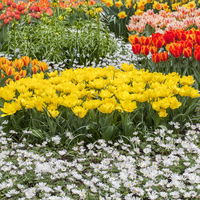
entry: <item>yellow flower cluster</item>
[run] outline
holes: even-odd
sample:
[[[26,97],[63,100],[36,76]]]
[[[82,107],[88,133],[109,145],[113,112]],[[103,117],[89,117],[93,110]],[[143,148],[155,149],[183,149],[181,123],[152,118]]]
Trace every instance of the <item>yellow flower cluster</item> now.
[[[102,12],[104,10],[100,7],[96,7],[98,8],[88,9],[90,10],[86,11],[86,15],[87,14],[93,17]]]
[[[195,8],[196,6],[196,5],[195,1],[187,0],[173,0],[166,2],[162,0],[139,0],[137,3],[137,9],[135,13],[137,15],[141,15],[145,10],[146,12],[145,8],[146,4],[152,4],[152,8],[159,11],[160,10],[164,10],[168,12],[170,12],[171,11],[170,7],[171,5],[172,10],[178,10],[176,9],[180,6],[183,6],[187,8]],[[198,4],[200,2],[199,0]]]
[[[27,75],[31,75],[26,73],[29,71],[34,74],[38,72],[45,71],[48,69],[48,65],[44,62],[39,61],[35,59],[32,60],[32,59],[27,56],[24,56],[22,57],[13,61],[8,60],[7,58],[3,57],[0,58],[0,80],[5,77],[8,76],[14,76],[12,77],[16,80],[18,80],[25,77]],[[6,82],[8,82],[12,79],[7,79]],[[30,70],[28,69],[29,65],[31,67]]]
[[[112,0],[101,0],[107,7],[111,7],[114,6],[118,8],[122,8],[120,7],[125,6],[127,8],[131,8],[129,7],[133,6],[133,2],[135,1],[131,0],[126,0],[122,1],[120,0],[116,1]]]
[[[47,74],[48,78],[44,78],[44,73],[39,73],[15,82],[11,82],[4,87],[0,87],[0,99],[4,102],[3,106],[0,110],[4,113],[2,116],[11,115],[22,109],[36,109],[42,112],[44,108],[49,111],[50,116],[55,117],[59,115],[61,106],[72,110],[75,115],[82,118],[86,115],[89,110],[97,109],[99,112],[106,113],[111,113],[115,110],[122,112],[133,112],[140,103],[146,102],[152,105],[152,109],[158,112],[160,117],[166,117],[167,115],[166,109],[175,109],[181,107],[181,102],[176,98],[179,96],[195,98],[200,97],[200,95],[197,90],[192,87],[194,81],[192,76],[185,76],[181,77],[175,72],[166,75],[158,72],[151,73],[144,70],[138,70],[132,65],[122,64],[121,69],[117,69],[113,66],[109,66],[105,68],[94,68],[70,69],[61,72],[55,71]]]

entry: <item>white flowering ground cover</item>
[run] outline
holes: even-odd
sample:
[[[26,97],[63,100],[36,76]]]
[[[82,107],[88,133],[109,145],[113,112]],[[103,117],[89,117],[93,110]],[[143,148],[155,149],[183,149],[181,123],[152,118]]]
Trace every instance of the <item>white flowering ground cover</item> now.
[[[79,65],[77,60],[74,60],[74,62],[72,66],[74,68],[93,67],[105,67],[109,65],[117,67],[120,67],[122,63],[126,63],[130,64],[135,62],[135,61],[139,59],[136,55],[134,55],[132,51],[132,47],[130,43],[124,42],[122,39],[118,38],[111,34],[111,37],[116,41],[117,49],[113,54],[107,54],[105,58],[101,58],[99,63],[98,64],[94,62],[91,63],[86,66]],[[47,61],[49,60],[43,60],[50,64],[50,70],[57,70],[61,71],[62,70],[66,67],[65,62],[65,61],[57,63],[51,62]]]
[[[132,138],[126,140],[126,142],[121,139],[113,143],[100,140],[95,143],[87,144],[81,142],[69,150],[63,145],[58,135],[40,144],[34,145],[30,144],[24,139],[21,143],[16,142],[5,134],[1,126],[0,133],[0,199],[5,200],[9,199],[14,200],[38,199],[45,200],[58,200],[79,199],[94,200],[99,199],[112,200],[152,200],[156,199],[161,200],[170,200],[174,199],[183,200],[196,200],[200,199],[200,124],[192,125],[187,123],[182,131],[177,123],[171,122],[171,131],[163,127],[154,131],[145,133],[133,132]],[[66,133],[70,138],[72,134]]]

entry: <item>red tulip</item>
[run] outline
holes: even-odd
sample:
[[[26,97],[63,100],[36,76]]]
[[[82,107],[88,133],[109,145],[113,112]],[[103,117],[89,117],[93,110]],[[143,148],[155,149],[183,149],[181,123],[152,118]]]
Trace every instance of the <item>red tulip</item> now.
[[[7,24],[11,21],[7,18],[6,18],[3,20],[4,24]]]
[[[13,2],[12,5],[13,8],[16,8],[17,6],[17,4]]]
[[[144,55],[148,55],[149,54],[149,50],[148,46],[142,45],[141,48],[141,53]]]
[[[173,32],[166,32],[163,36],[164,39],[166,44],[168,44],[175,41],[175,36]]]
[[[160,57],[159,53],[154,53],[152,56],[152,61],[155,63],[157,63],[161,61],[161,57]]]
[[[158,50],[157,47],[153,46],[149,46],[149,50],[151,53],[152,54],[157,53]]]
[[[200,61],[200,46],[199,46],[195,48],[194,52],[194,56],[197,61]]]
[[[170,53],[176,58],[180,57],[181,56],[183,52],[183,48],[181,44],[173,43],[175,44],[170,45],[169,50]]]
[[[140,54],[141,50],[141,45],[139,44],[134,44],[133,46],[132,44],[132,49],[133,53],[137,55],[138,54]]]
[[[139,41],[141,45],[150,45],[151,41],[151,39],[152,38],[143,36],[139,38]]]
[[[161,61],[165,62],[166,61],[168,60],[168,52],[167,51],[159,53],[160,55]]]
[[[0,16],[0,20],[2,20],[6,18],[6,16],[3,12]]]
[[[20,11],[24,10],[25,8],[25,6],[21,4],[20,3],[17,7],[17,10]]]
[[[196,35],[196,41],[199,46],[200,44],[200,34]]]
[[[15,13],[14,17],[16,20],[20,20],[20,15],[16,14]]]
[[[2,5],[4,4],[0,3],[0,10],[2,10],[4,6]]]
[[[158,35],[158,37],[155,37],[157,36],[152,34],[152,44],[158,48],[161,48],[165,43],[165,41],[162,35]]]
[[[184,57],[188,58],[192,56],[192,49],[189,47],[183,49],[183,53]]]
[[[8,0],[7,3],[8,6],[11,6],[13,2],[10,0]]]

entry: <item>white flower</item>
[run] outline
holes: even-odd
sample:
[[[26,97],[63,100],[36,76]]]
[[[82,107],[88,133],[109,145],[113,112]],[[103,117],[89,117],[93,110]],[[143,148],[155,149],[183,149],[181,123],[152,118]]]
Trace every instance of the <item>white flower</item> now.
[[[170,192],[170,194],[174,199],[178,199],[180,196],[178,191],[173,191],[175,192]]]
[[[72,133],[68,131],[66,131],[65,134],[65,136],[71,140],[75,138],[74,137]]]
[[[150,148],[147,148],[143,149],[143,151],[146,155],[147,154],[151,152],[151,149]]]
[[[66,154],[67,151],[65,150],[61,150],[63,151],[58,151],[59,155],[61,155],[61,156]]]
[[[56,145],[60,143],[61,138],[59,136],[55,136],[51,138],[52,142],[54,142]]]
[[[36,193],[36,188],[27,188],[29,189],[25,189],[24,191],[26,198],[31,199],[34,197],[35,197]]]

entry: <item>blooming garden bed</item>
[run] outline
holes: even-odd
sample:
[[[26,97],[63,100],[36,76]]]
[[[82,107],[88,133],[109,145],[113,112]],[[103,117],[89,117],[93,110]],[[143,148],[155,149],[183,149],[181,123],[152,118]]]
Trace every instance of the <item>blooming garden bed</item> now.
[[[0,9],[0,141],[1,145],[0,158],[0,199],[48,199],[57,200],[80,199],[111,199],[140,200],[163,199],[196,200],[200,199],[200,97],[199,91],[200,77],[200,57],[199,2],[191,1],[163,2],[142,0],[135,2],[129,0],[123,1],[103,0],[99,2],[91,1],[55,1],[51,2],[46,0],[21,2],[17,3],[11,0],[0,0]]]

